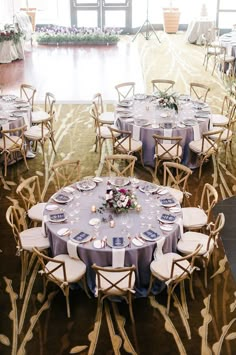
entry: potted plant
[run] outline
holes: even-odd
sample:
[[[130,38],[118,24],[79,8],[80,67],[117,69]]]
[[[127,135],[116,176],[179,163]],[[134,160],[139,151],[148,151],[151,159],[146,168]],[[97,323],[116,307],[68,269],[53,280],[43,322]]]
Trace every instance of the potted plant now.
[[[178,31],[180,14],[179,8],[175,7],[173,7],[173,1],[171,0],[169,2],[169,7],[164,7],[163,10],[164,29],[165,32],[170,33],[175,33]]]

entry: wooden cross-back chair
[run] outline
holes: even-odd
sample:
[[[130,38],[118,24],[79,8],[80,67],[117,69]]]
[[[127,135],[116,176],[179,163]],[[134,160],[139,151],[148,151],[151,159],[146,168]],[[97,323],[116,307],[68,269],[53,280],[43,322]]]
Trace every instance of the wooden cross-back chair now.
[[[192,173],[191,169],[182,164],[177,163],[173,162],[164,162],[163,165],[164,170],[163,181],[163,185],[169,187],[170,191],[179,202],[182,203],[191,195],[188,191],[188,180]]]
[[[221,77],[224,81],[226,75],[227,76],[234,77],[235,69],[235,59],[234,55],[228,54],[227,53],[227,48],[220,45],[215,47],[217,48],[219,53],[214,57],[214,63],[212,73],[213,76],[216,67],[219,67]],[[226,66],[228,66],[227,72],[226,70]],[[227,73],[228,70],[228,75]]]
[[[155,134],[154,133],[153,138],[155,142],[155,152],[154,156],[155,162],[155,166],[154,171],[155,177],[157,176],[157,172],[159,167],[162,162],[167,161],[172,161],[180,163],[181,162],[182,152],[182,148],[180,144],[181,144],[182,137],[178,136],[174,136],[170,137]]]
[[[194,100],[194,98],[201,101],[206,102],[208,93],[209,93],[210,89],[208,86],[200,83],[191,82],[190,85],[190,95]]]
[[[159,93],[157,92],[166,93],[167,93],[173,90],[175,83],[175,81],[166,79],[153,79],[155,80],[151,80],[153,92]]]
[[[189,143],[189,147],[192,151],[198,155],[199,163],[199,179],[201,178],[202,170],[203,165],[205,161],[209,161],[207,160],[214,155],[217,160],[217,155],[221,141],[221,137],[223,133],[223,128],[219,128],[218,130],[214,130],[202,133],[202,137],[200,140],[192,141]],[[214,140],[212,139],[212,135],[214,135]]]
[[[234,97],[225,95],[222,102],[221,110],[220,114],[215,114],[214,112],[211,116],[211,122],[213,126],[222,127],[226,127],[226,125],[229,125],[231,120],[234,120],[236,117],[236,100]]]
[[[41,191],[39,180],[39,176],[35,175],[24,180],[19,184],[16,190],[16,192],[20,197],[22,201],[25,211],[30,219],[33,221],[35,225],[39,222],[42,222],[43,218],[43,212],[46,205],[47,204],[43,202],[43,197]]]
[[[53,180],[54,181],[56,190],[58,190],[61,188],[71,184],[80,180],[80,161],[79,159],[75,159],[71,160],[66,159],[56,163],[52,165],[52,172],[54,173]]]
[[[24,160],[25,165],[28,170],[30,170],[29,169],[26,158],[25,145],[25,141],[24,132],[26,131],[27,127],[26,125],[23,126],[11,129],[5,129],[0,131],[1,138],[0,139],[0,154],[2,154],[4,158],[4,176],[7,176],[7,170],[8,164],[12,158],[13,159],[18,160],[18,154],[20,153]]]
[[[179,241],[177,245],[177,249],[180,253],[185,255],[192,252],[200,242],[202,246],[196,255],[196,258],[200,259],[202,262],[204,270],[204,283],[207,288],[207,271],[209,262],[212,254],[214,250],[218,245],[217,241],[218,241],[219,234],[223,228],[225,223],[225,217],[223,213],[219,213],[214,223],[209,224],[209,226],[206,230],[206,234],[193,231],[189,231],[185,232]]]
[[[118,100],[119,102],[125,99],[127,99],[133,97],[135,92],[135,82],[123,82],[125,83],[121,83],[115,86],[115,88],[117,92],[118,96]]]
[[[31,106],[32,112],[34,109],[34,103],[36,91],[36,88],[34,86],[27,84],[21,84],[20,89],[20,97],[23,99],[27,100],[27,101]]]
[[[132,305],[132,297],[135,292],[134,288],[135,280],[135,272],[136,268],[134,265],[127,267],[121,267],[117,268],[109,267],[103,267],[93,264],[92,267],[96,274],[96,288],[98,299],[98,310],[101,303],[102,307],[104,299],[112,296],[116,296],[121,297],[125,299],[129,306],[130,317],[132,322],[134,323],[134,319]]]
[[[113,154],[133,154],[138,153],[142,165],[144,166],[143,159],[142,141],[133,139],[131,131],[129,131],[121,130],[115,127],[109,126],[109,129],[111,133],[113,146]]]
[[[21,256],[21,269],[20,292],[20,298],[22,298],[24,292],[26,281],[26,277],[29,272],[30,271],[35,259],[32,254],[33,247],[37,247],[41,250],[46,251],[50,246],[48,238],[43,235],[41,227],[28,228],[26,217],[26,213],[24,209],[18,205],[12,205],[7,208],[6,214],[6,220],[10,227],[15,240],[17,252],[16,255]]]
[[[192,284],[192,277],[193,273],[196,269],[195,264],[194,266],[196,256],[202,246],[199,244],[194,251],[185,256],[181,256],[180,254],[171,252],[163,254],[162,248],[165,241],[165,237],[162,237],[157,243],[156,249],[154,253],[154,259],[150,265],[151,274],[148,292],[149,294],[151,290],[153,282],[155,278],[162,281],[166,283],[168,296],[167,299],[167,306],[166,313],[169,315],[171,298],[176,298],[174,291],[179,284],[180,288],[181,304],[184,311],[185,311],[186,317],[188,317],[188,313],[187,309],[185,291],[184,282],[187,278],[189,281],[190,293],[193,300],[194,296]]]
[[[113,155],[109,155],[105,157],[106,164],[109,176],[113,176],[111,175],[114,174],[117,176],[126,176],[130,177],[134,175],[134,171],[135,163],[137,159],[135,156],[124,154],[115,154]]]
[[[94,105],[97,111],[97,115],[99,120],[101,124],[113,124],[115,119],[114,112],[110,111],[105,111],[104,108],[103,101],[101,93],[96,93],[93,98],[92,102]]]
[[[85,278],[86,269],[86,265],[79,259],[75,259],[71,258],[68,254],[61,254],[54,257],[50,257],[41,252],[37,248],[33,248],[34,255],[36,255],[41,266],[41,270],[38,272],[43,276],[44,284],[44,290],[43,295],[45,296],[48,282],[52,282],[56,284],[62,291],[66,299],[67,317],[70,318],[70,306],[69,297],[70,285],[78,282],[82,280],[84,288],[87,293],[87,288]]]
[[[44,110],[34,110],[32,113],[32,125],[39,124],[43,121],[48,119],[53,116],[55,116],[55,106],[56,100],[55,95],[49,92],[46,92],[44,102]]]
[[[212,210],[215,205],[218,201],[218,193],[216,189],[212,184],[206,183],[203,188],[201,195],[200,202],[199,206],[184,207],[182,208],[183,218],[183,227],[187,230],[202,230],[210,223],[212,216],[211,217]]]

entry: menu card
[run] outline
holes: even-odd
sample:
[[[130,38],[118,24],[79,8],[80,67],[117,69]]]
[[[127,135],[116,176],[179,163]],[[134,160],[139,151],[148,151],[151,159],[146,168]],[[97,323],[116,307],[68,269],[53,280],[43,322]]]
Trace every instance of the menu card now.
[[[159,234],[154,231],[150,229],[146,231],[142,234],[149,239],[154,240],[158,238],[159,236]]]
[[[166,222],[174,222],[176,217],[175,216],[171,214],[167,214],[163,213],[161,216],[161,221]]]
[[[62,211],[62,213],[58,213],[52,214],[49,215],[49,219],[52,221],[61,221],[65,220],[65,215]]]
[[[70,200],[69,196],[63,194],[59,194],[57,195],[56,195],[54,199],[55,201],[64,202],[68,202]]]
[[[79,232],[77,235],[72,238],[74,240],[78,242],[82,242],[83,241],[89,237],[89,234],[84,232]]]
[[[113,247],[120,247],[124,246],[124,238],[122,237],[115,237],[112,239],[112,243]]]

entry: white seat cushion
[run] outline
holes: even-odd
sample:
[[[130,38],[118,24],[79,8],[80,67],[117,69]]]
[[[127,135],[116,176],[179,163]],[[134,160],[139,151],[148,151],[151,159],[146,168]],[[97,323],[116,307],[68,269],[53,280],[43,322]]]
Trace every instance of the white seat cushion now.
[[[112,138],[112,136],[111,132],[107,126],[101,126],[100,129],[101,137],[104,138]],[[118,137],[119,135],[119,133],[115,132],[114,135]],[[97,134],[99,133],[97,129]]]
[[[43,138],[42,137],[42,133],[41,126],[35,125],[37,126],[34,126],[30,127],[30,129],[24,132],[25,137],[30,140],[39,139]],[[47,128],[45,126],[43,131],[44,137],[48,136],[49,132]]]
[[[194,207],[184,207],[186,208],[182,208],[183,218],[183,226],[186,228],[200,228],[205,225],[207,224],[207,220],[208,218],[205,212],[205,211],[200,208]]]
[[[173,195],[174,198],[181,204],[183,201],[183,192],[179,190],[168,186],[167,188],[171,195]]]
[[[222,134],[220,140],[223,141],[228,140],[226,139],[231,139],[233,134],[233,132],[231,130],[227,129],[225,129]],[[219,136],[219,134],[213,134],[209,137],[213,140],[217,140]],[[213,129],[212,131],[214,131]]]
[[[49,241],[47,237],[43,236],[42,229],[41,227],[33,227],[35,228],[30,228],[25,230],[20,233],[20,239],[24,250],[32,251],[33,246],[34,247],[36,247],[40,250],[42,250],[50,248],[50,246]]]
[[[204,149],[202,152],[202,139],[199,140],[193,141],[192,140],[189,144],[189,148],[194,152],[198,154],[200,153],[204,153],[207,152],[210,153],[210,149],[209,152],[208,151],[208,149],[212,147],[206,140],[204,143]],[[213,149],[213,148],[211,149],[212,151]]]
[[[118,287],[124,289],[124,292],[119,291],[118,289],[114,287],[112,288],[108,291],[106,293],[119,296],[125,293],[129,285],[128,283],[129,281],[129,277],[126,278],[120,282],[119,281]],[[102,274],[108,279],[109,279],[114,283],[118,281],[120,279],[128,273],[126,272],[114,272],[98,271]],[[104,279],[102,278],[100,278],[101,284],[101,289],[105,289],[110,287],[112,285]],[[131,278],[131,288],[135,287],[134,286],[135,280],[135,274],[133,271]],[[97,277],[96,279],[96,286],[97,284]]]
[[[65,265],[67,280],[69,283],[73,283],[78,281],[82,278],[86,271],[86,265],[80,260],[71,258],[69,255],[65,254],[61,254],[54,257],[55,260],[65,261]],[[64,281],[63,268],[61,267],[52,273],[54,276],[61,281]],[[55,268],[56,264],[50,261],[46,264],[47,270],[51,270]]]
[[[224,115],[218,114],[212,114],[211,119],[212,124],[214,125],[221,124],[219,125],[224,125],[228,123],[229,122],[229,118]]]
[[[166,151],[160,146],[158,146],[158,155],[161,156],[161,159],[169,160],[173,160],[172,159],[170,155],[175,156],[177,155],[177,146],[173,147],[169,152],[169,154],[167,153],[163,153]],[[166,150],[170,149],[170,147],[174,144],[164,143],[163,146]],[[182,148],[180,145],[179,149],[179,153],[178,156],[181,157],[182,155]]]
[[[181,258],[180,254],[174,253],[167,253],[160,256],[150,264],[150,269],[153,275],[157,278],[163,281],[169,280],[171,275],[171,273],[172,261]],[[173,275],[176,277],[180,276],[183,272],[183,271],[180,267],[176,266],[175,266]],[[188,268],[190,265],[188,261],[184,260],[185,261],[181,261],[181,265],[185,268]]]
[[[32,114],[32,123],[35,124],[39,123],[50,118],[50,116],[47,112],[43,111],[33,111]]]
[[[207,247],[209,236],[205,234],[197,232],[189,231],[185,233],[184,233],[177,245],[177,248],[181,253],[186,254],[192,253],[196,248],[200,243],[202,246],[198,254],[199,255],[204,255],[207,251]],[[209,247],[209,251],[211,252],[212,251],[214,247],[214,243],[213,239],[211,239]]]
[[[42,221],[43,219],[43,214],[46,204],[47,203],[37,203],[37,204],[31,207],[27,212],[30,219],[37,221]]]
[[[99,121],[104,124],[113,124],[115,119],[114,114],[114,112],[104,112],[100,114],[99,117]]]

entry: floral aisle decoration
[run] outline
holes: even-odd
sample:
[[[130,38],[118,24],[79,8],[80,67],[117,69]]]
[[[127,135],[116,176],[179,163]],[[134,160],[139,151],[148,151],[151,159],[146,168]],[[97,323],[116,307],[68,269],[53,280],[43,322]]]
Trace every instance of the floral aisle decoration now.
[[[127,212],[130,210],[132,210],[136,209],[137,205],[137,198],[136,196],[131,190],[123,188],[110,188],[112,189],[107,189],[106,193],[102,207],[100,207],[99,211],[102,212],[106,209],[108,209],[112,212],[118,214],[118,213]]]
[[[23,33],[19,30],[17,29],[13,26],[9,25],[5,25],[3,30],[0,30],[0,42],[8,41],[13,40],[14,43],[16,43],[21,39],[19,38],[23,37]]]
[[[158,105],[164,108],[174,109],[177,113],[178,111],[178,94],[174,92],[175,93],[171,93],[163,92],[160,91],[155,95],[157,98]]]
[[[89,45],[87,44],[96,45],[103,45],[116,44],[119,40],[119,35],[121,31],[118,29],[110,29],[108,28],[103,31],[98,28],[80,28],[75,26],[71,27],[56,26],[50,25],[52,26],[47,26],[37,27],[36,32],[36,39],[39,44],[55,44],[60,45],[60,44]]]

